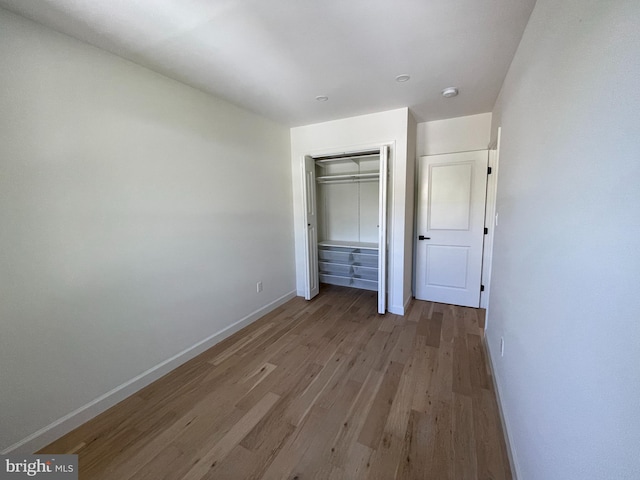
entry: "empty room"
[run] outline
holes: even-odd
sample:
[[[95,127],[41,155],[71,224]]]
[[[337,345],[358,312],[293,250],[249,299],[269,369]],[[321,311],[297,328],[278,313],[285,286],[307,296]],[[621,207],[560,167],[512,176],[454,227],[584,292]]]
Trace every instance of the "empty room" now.
[[[120,480],[467,479],[567,480],[640,478],[640,40],[640,3],[636,0],[268,0],[148,0],[105,2],[86,0],[0,0],[0,477]]]

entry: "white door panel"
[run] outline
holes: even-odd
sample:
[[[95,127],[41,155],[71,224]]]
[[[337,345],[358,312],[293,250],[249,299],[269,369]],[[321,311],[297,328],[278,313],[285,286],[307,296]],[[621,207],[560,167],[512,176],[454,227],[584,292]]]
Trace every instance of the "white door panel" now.
[[[305,299],[309,300],[319,294],[318,258],[317,245],[317,216],[316,193],[315,162],[313,158],[306,155],[304,165],[304,180],[303,184],[305,203],[305,240],[306,253]]]
[[[388,146],[384,146],[380,148],[379,169],[379,194],[378,199],[379,203],[378,208],[379,217],[378,221],[379,231],[378,245],[379,249],[378,254],[378,313],[383,314],[386,312],[386,302],[387,290],[386,286],[387,276],[387,272],[386,268],[387,264],[387,194],[388,150]]]
[[[470,225],[471,201],[472,164],[468,163],[449,165],[434,165],[431,168],[430,188],[428,210],[429,230],[468,230]]]
[[[467,288],[469,247],[427,244],[427,279],[426,283],[430,285],[463,289]]]
[[[487,151],[470,152],[420,157],[419,164],[418,209],[417,235],[424,239],[417,241],[416,264],[416,299],[475,307],[479,307],[482,264],[487,165]]]

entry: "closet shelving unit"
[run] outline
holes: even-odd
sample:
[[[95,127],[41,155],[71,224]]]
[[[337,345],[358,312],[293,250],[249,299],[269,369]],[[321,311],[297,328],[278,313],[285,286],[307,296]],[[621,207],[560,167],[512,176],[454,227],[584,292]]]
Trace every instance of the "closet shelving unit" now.
[[[381,249],[386,248],[386,147],[378,149],[348,154],[314,157],[307,157],[306,170],[306,191],[308,231],[308,251],[310,266],[309,275],[316,273],[320,283],[354,287],[378,292],[378,312],[384,313],[386,306],[386,272],[384,266],[387,255],[380,255]],[[313,285],[313,278],[308,285]],[[356,184],[351,186],[343,184]]]
[[[378,245],[366,242],[349,242],[323,241],[318,243],[320,282],[330,284],[354,287],[374,291],[378,291]]]

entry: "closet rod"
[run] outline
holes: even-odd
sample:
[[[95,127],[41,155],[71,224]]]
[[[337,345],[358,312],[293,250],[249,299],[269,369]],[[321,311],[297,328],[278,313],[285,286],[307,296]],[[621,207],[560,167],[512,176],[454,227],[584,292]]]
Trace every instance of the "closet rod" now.
[[[317,181],[325,181],[349,179],[354,179],[379,178],[379,172],[369,172],[365,173],[340,174],[321,176],[317,177]]]
[[[356,164],[358,160],[361,160],[371,158],[375,158],[379,157],[379,153],[374,153],[376,154],[371,154],[354,156],[334,157],[328,158],[322,157],[324,158],[315,158],[315,163],[320,166],[323,166],[324,164],[345,162],[352,161]]]
[[[376,178],[354,179],[349,179],[327,180],[321,180],[317,179],[317,183],[324,184],[333,184],[352,183],[378,182],[379,180],[376,176]]]
[[[318,160],[322,161],[327,160],[335,160],[351,158],[361,158],[366,157],[379,156],[380,152],[376,149],[377,150],[369,150],[357,152],[346,152],[338,154],[328,155],[323,155],[312,157],[314,160]]]

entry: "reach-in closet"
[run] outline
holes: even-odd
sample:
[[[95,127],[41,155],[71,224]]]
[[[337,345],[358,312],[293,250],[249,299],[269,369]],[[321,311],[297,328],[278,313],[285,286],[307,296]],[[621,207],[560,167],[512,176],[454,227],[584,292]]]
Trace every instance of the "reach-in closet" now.
[[[319,293],[319,283],[325,283],[378,291],[378,313],[386,313],[386,246],[388,147],[384,146],[374,150],[347,152],[328,155],[306,156],[304,168],[304,191],[306,219],[306,284],[305,298],[310,299]]]

